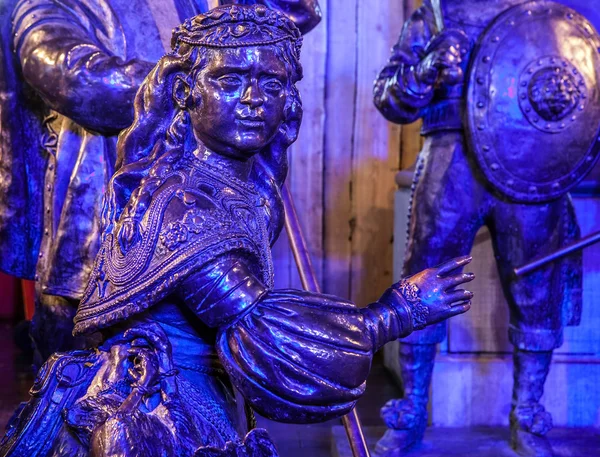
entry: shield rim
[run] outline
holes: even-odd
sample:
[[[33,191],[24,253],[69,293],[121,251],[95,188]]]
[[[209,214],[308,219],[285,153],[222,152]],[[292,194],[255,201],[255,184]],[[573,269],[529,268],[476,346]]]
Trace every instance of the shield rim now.
[[[557,179],[552,183],[534,185],[512,174],[505,168],[492,161],[488,154],[480,153],[481,148],[487,153],[491,148],[491,141],[486,141],[486,126],[484,121],[484,113],[482,103],[475,100],[489,99],[490,73],[487,68],[492,61],[488,56],[493,55],[496,49],[502,41],[495,32],[500,27],[510,22],[510,18],[531,11],[531,15],[543,13],[549,9],[559,9],[580,28],[586,27],[594,33],[588,38],[595,41],[595,49],[600,49],[600,37],[590,21],[573,9],[553,1],[535,0],[511,7],[494,19],[481,35],[472,53],[467,82],[466,136],[469,149],[473,154],[480,169],[494,189],[516,202],[525,203],[536,203],[554,200],[566,194],[582,180],[589,173],[600,158],[600,118],[594,138],[590,144],[586,158],[574,167],[569,174]],[[521,185],[508,186],[510,181],[515,182],[520,181]],[[597,73],[600,77],[600,64],[596,64]],[[485,73],[481,72],[482,65],[486,66]],[[556,185],[560,182],[565,182],[561,185]]]

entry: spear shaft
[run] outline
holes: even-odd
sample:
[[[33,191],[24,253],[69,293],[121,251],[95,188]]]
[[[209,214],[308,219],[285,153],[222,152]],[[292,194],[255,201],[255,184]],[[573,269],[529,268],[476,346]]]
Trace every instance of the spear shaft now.
[[[595,243],[600,242],[600,231],[591,234],[548,255],[534,260],[529,263],[514,269],[515,276],[522,276],[532,271],[542,267],[549,263],[559,259]]]
[[[317,293],[321,292],[314,270],[300,224],[292,197],[287,185],[283,185],[282,194],[285,211],[285,225],[291,248],[297,267],[302,285],[305,290]],[[342,418],[342,420],[352,451],[354,457],[370,457],[370,455],[357,413],[354,409]]]

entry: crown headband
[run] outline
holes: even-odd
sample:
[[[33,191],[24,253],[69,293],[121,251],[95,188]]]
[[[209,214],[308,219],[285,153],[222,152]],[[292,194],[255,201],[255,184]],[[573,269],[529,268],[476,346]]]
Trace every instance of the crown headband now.
[[[293,44],[294,57],[299,61],[302,37],[300,32],[293,22],[283,13],[269,9],[263,5],[231,5],[218,7],[204,14],[199,15],[187,20],[181,25],[174,29],[172,39],[172,48],[176,51],[181,43],[197,46],[202,46],[218,48],[227,48],[245,46],[257,46],[273,44],[283,41],[288,40]]]

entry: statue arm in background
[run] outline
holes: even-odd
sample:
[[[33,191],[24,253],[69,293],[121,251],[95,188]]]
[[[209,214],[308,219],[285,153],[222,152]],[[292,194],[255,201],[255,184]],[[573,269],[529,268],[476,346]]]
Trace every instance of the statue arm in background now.
[[[392,49],[392,54],[388,62],[376,79],[374,89],[374,103],[388,121],[403,124],[412,123],[422,116],[422,110],[433,101],[435,87],[445,84],[456,84],[463,76],[460,66],[467,49],[464,37],[455,30],[445,30],[437,33],[433,11],[425,6],[415,11],[409,20],[405,23],[397,44]]]
[[[262,4],[271,9],[278,10],[282,12],[291,19],[303,34],[305,34],[312,30],[321,20],[321,11],[319,5],[318,0],[223,0],[221,4]]]
[[[88,129],[107,134],[114,134],[131,124],[133,117],[133,100],[139,86],[154,64],[136,59],[125,60],[124,41],[120,27],[108,5],[98,1],[95,9],[88,8],[86,4],[77,0],[58,2],[51,0],[21,1],[16,7],[13,17],[13,34],[14,46],[25,79],[45,101],[49,107],[66,116]]]
[[[253,407],[265,416],[278,421],[299,423],[321,421],[340,416],[350,411],[363,393],[373,354],[386,343],[408,335],[413,331],[469,310],[472,293],[455,287],[472,279],[472,273],[461,274],[454,271],[469,262],[470,258],[455,259],[435,268],[424,271],[390,287],[377,302],[361,309],[350,302],[334,296],[295,290],[269,290],[251,271],[250,265],[242,257],[229,254],[202,268],[186,280],[179,292],[182,299],[204,323],[219,330],[216,343],[219,356],[233,382]]]

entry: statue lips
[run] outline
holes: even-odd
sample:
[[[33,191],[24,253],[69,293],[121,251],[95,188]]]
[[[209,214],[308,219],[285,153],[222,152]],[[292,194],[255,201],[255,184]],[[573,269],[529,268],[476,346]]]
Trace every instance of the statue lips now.
[[[254,117],[240,117],[236,118],[236,122],[240,125],[252,129],[262,129],[265,125],[265,120],[258,116]]]

